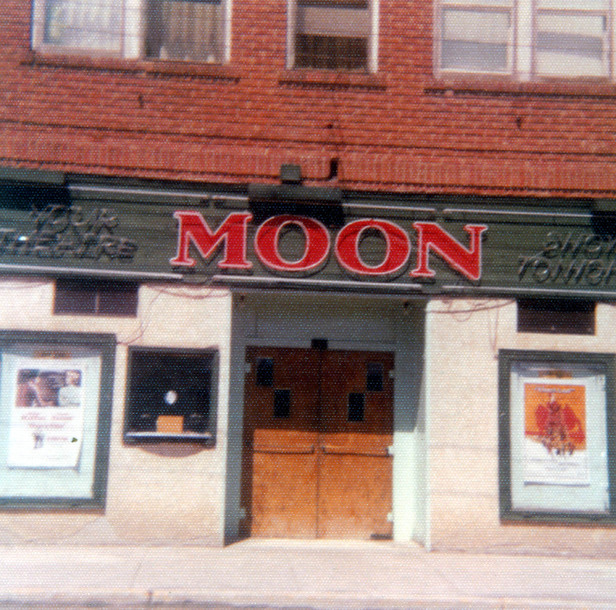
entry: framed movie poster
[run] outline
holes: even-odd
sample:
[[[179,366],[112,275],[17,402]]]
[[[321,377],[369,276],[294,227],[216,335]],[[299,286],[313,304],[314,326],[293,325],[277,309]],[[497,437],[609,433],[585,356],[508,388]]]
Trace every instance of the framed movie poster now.
[[[590,474],[586,441],[587,435],[586,401],[587,395],[585,382],[573,383],[556,383],[548,379],[544,382],[524,381],[523,394],[524,422],[523,479],[525,484],[590,485]]]
[[[105,496],[115,341],[111,335],[26,332],[0,332],[0,504],[6,506],[103,506]]]
[[[537,517],[611,518],[614,507],[610,482],[611,477],[610,460],[614,447],[608,428],[612,406],[613,359],[611,355],[504,351],[500,351],[500,385],[499,416],[501,513],[506,517]]]
[[[12,468],[77,468],[80,462],[83,439],[83,382],[89,378],[88,371],[89,363],[87,358],[43,358],[37,359],[16,357],[14,367],[14,398],[12,404],[7,465]]]

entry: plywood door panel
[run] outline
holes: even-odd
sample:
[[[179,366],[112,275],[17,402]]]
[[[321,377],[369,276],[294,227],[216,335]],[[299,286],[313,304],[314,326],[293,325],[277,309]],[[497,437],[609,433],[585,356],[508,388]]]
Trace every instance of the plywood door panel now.
[[[265,348],[250,348],[246,357],[251,369],[247,375],[244,420],[244,443],[241,502],[248,514],[242,529],[245,535],[273,537],[297,537],[314,538],[316,533],[317,454],[318,432],[318,379],[320,362],[317,354],[309,350]],[[271,385],[259,385],[257,377],[259,360],[270,359],[273,363],[273,376]],[[288,414],[276,413],[276,395],[282,392],[289,396]]]
[[[389,538],[392,533],[392,525],[387,516],[391,512],[392,462],[388,449],[393,441],[393,383],[390,372],[393,368],[393,357],[390,353],[346,352],[326,352],[322,370],[321,387],[323,416],[321,424],[318,505],[318,536],[326,538]],[[357,421],[359,413],[354,413],[356,421],[350,416],[350,395],[362,396],[363,406],[361,421]],[[382,388],[373,390],[368,380],[368,369],[381,369]]]
[[[393,366],[392,354],[269,348],[250,348],[247,354],[250,370],[246,377],[242,490],[242,504],[247,512],[243,534],[255,536],[288,537],[366,538],[391,536],[391,527],[387,517],[391,509],[391,458],[387,450],[392,441],[393,415],[393,386],[389,373]],[[274,366],[270,385],[260,385],[258,378],[259,360],[270,359]],[[369,367],[382,369],[382,387],[375,390],[367,380]],[[362,399],[361,419],[357,409],[349,416],[349,398],[351,394]],[[287,398],[276,407],[276,395],[282,393]]]

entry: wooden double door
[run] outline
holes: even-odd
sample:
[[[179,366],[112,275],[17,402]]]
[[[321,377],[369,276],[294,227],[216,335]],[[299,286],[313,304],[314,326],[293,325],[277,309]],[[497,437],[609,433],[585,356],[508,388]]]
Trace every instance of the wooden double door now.
[[[241,503],[246,513],[241,529],[244,536],[310,538],[350,538],[369,539],[391,537],[392,460],[389,449],[392,443],[393,421],[393,355],[389,353],[338,351],[322,349],[290,349],[257,347],[248,349],[245,391],[242,486]]]

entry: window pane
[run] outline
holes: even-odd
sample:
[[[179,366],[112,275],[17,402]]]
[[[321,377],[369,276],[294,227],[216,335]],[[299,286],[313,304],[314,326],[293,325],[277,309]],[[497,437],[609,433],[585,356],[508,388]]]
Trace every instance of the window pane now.
[[[261,358],[257,361],[256,380],[256,386],[271,387],[274,381],[274,360],[271,358]]]
[[[370,34],[370,13],[367,2],[314,2],[297,5],[295,51],[296,66],[331,69],[366,69],[368,61],[368,42]]]
[[[204,433],[208,430],[212,375],[213,355],[165,351],[154,351],[136,349],[131,352],[129,366],[130,388],[128,400],[128,432],[168,432],[174,429],[179,433]]]
[[[297,10],[297,29],[299,33],[354,38],[367,37],[369,33],[369,16],[367,8],[361,8],[310,6],[299,6]]]
[[[517,308],[518,312],[517,328],[518,332],[577,334],[595,334],[595,303],[590,301],[559,299],[519,299]]]
[[[120,0],[47,0],[45,4],[43,43],[72,48],[119,52],[121,48],[123,6]]]
[[[441,69],[449,69],[494,72],[506,72],[510,70],[509,51],[509,43],[511,36],[511,14],[509,10],[499,10],[461,9],[448,7],[443,10],[442,17]]]
[[[111,315],[120,316],[136,316],[138,307],[138,284],[125,282],[87,280],[66,280],[58,279],[56,283],[54,313],[59,314]]]
[[[95,286],[90,282],[84,281],[82,282],[70,280],[57,280],[56,285],[54,308],[54,313],[58,314],[67,313],[93,314],[96,310],[96,304],[97,296]]]
[[[536,70],[538,74],[572,76],[606,76],[608,72],[607,49],[607,14],[585,14],[573,11],[566,13],[540,11],[536,18]]]
[[[118,282],[103,282],[98,287],[98,304],[97,313],[102,314],[121,316],[133,316],[137,314],[138,296],[138,284]]]
[[[350,393],[348,397],[348,422],[360,422],[364,421],[364,413],[365,405],[364,394],[360,393]]]
[[[291,413],[291,391],[287,389],[277,389],[274,393],[274,409],[273,414],[275,418],[289,418]]]
[[[213,62],[219,62],[222,58],[222,43],[223,19],[222,2],[213,1],[174,0],[148,0],[146,55],[153,58]]]
[[[382,363],[371,362],[367,364],[367,372],[366,389],[369,391],[383,391],[384,383],[384,368]]]
[[[539,11],[544,10],[565,10],[563,11],[574,9],[578,11],[602,11],[604,12],[609,10],[610,4],[610,0],[578,0],[574,3],[569,0],[536,0],[536,7]]]

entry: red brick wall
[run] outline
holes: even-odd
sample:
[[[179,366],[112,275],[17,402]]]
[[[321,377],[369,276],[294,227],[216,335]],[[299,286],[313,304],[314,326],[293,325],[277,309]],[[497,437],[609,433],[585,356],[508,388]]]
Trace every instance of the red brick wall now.
[[[52,58],[30,52],[30,1],[4,0],[0,28],[0,164],[88,173],[239,183],[276,180],[282,162],[300,163],[309,183],[326,184],[332,158],[339,161],[338,185],[350,189],[414,192],[616,197],[616,84],[563,82],[524,84],[486,79],[445,82],[432,75],[432,2],[380,1],[379,70],[375,75],[286,70],[286,3],[282,0],[245,0],[233,4],[231,61],[226,66],[187,65],[102,59]]]

